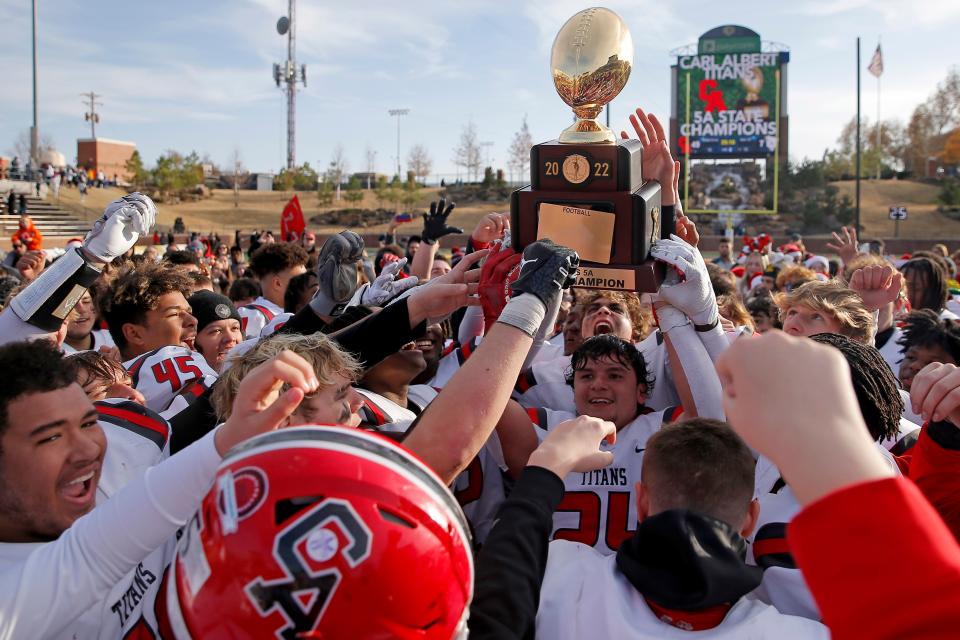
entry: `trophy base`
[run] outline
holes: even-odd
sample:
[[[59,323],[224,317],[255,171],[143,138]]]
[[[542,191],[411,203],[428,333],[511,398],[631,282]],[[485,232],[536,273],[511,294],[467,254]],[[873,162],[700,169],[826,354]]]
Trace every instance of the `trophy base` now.
[[[596,119],[578,119],[575,123],[563,131],[559,136],[558,141],[563,144],[578,144],[615,143],[617,139],[612,130],[601,124]]]
[[[576,288],[614,290],[638,292],[657,292],[665,276],[665,265],[651,259],[639,265],[596,265],[592,263],[584,263],[580,265],[576,281],[573,286]]]

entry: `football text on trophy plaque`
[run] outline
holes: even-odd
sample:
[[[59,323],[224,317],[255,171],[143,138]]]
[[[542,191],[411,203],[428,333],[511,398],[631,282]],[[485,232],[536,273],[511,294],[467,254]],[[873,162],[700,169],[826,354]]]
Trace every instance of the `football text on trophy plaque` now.
[[[625,23],[613,12],[604,8],[590,8],[576,14],[563,25],[553,44],[551,61],[554,83],[561,98],[572,108],[577,120],[555,140],[536,145],[531,150],[531,184],[511,194],[511,224],[514,249],[518,250],[539,238],[547,238],[576,250],[582,257],[576,287],[655,292],[661,283],[664,269],[648,256],[652,242],[673,232],[673,220],[661,220],[660,185],[654,181],[642,182],[642,144],[637,140],[621,140],[596,120],[605,105],[621,91],[629,78],[633,57],[633,42]]]

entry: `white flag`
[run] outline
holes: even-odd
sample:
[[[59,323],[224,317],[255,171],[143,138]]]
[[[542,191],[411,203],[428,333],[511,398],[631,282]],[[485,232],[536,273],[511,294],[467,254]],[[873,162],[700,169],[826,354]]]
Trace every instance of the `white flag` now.
[[[883,72],[884,68],[880,44],[878,43],[876,50],[867,68],[870,73],[877,77],[879,77]]]

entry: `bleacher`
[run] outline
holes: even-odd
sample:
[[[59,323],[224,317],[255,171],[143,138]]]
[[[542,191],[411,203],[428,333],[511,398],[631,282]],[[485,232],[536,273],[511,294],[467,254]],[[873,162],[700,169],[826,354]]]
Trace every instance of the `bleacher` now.
[[[89,223],[62,209],[54,203],[30,195],[26,197],[27,212],[33,220],[35,225],[45,237],[83,237],[90,228]],[[7,211],[7,201],[4,196],[0,201],[0,223],[3,237],[9,237],[18,229],[19,213]]]

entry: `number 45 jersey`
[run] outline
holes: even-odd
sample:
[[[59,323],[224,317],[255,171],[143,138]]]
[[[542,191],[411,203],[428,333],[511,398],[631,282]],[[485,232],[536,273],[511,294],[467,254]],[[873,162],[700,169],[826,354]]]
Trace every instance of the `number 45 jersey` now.
[[[217,380],[217,374],[207,363],[203,356],[182,346],[167,346],[142,354],[122,364],[132,378],[132,384],[144,397],[148,408],[158,413],[164,413],[164,417],[168,419],[173,416],[167,411],[174,404],[180,409],[190,404]]]
[[[640,481],[643,456],[647,440],[664,425],[677,419],[682,411],[678,406],[642,414],[618,431],[615,445],[602,444],[600,449],[614,452],[614,462],[607,467],[586,473],[572,472],[564,478],[565,496],[554,513],[552,539],[578,542],[592,547],[604,555],[614,554],[622,542],[633,535],[638,523],[635,485]],[[538,439],[542,441],[553,427],[561,422],[575,418],[575,414],[544,409],[531,409],[527,412],[534,424]]]

